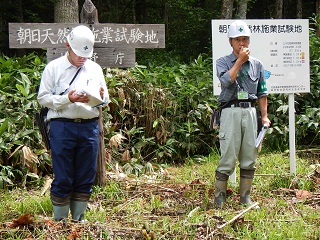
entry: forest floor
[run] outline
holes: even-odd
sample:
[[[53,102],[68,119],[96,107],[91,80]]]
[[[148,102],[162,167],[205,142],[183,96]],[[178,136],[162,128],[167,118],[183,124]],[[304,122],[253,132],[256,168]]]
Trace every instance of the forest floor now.
[[[138,177],[128,176],[121,172],[108,172],[108,180],[106,186],[101,187],[95,186],[86,214],[87,223],[61,222],[54,222],[52,218],[52,209],[48,192],[44,184],[41,189],[33,190],[24,190],[18,189],[1,192],[0,217],[0,239],[308,239],[313,240],[320,239],[320,165],[317,158],[297,158],[297,174],[293,176],[288,173],[288,157],[283,154],[269,154],[260,157],[252,191],[252,199],[255,203],[254,206],[239,205],[238,183],[229,183],[227,202],[223,209],[213,209],[214,173],[216,165],[216,157],[210,158],[202,162],[176,167],[159,168],[151,174]],[[51,182],[48,178],[47,185]]]

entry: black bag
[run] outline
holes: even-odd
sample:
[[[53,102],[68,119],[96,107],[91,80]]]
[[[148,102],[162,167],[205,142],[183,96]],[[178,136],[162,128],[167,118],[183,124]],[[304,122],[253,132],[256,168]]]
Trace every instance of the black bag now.
[[[217,108],[219,109],[213,109],[211,114],[210,117],[210,128],[211,130],[218,129],[220,125],[220,120],[221,108]]]
[[[49,126],[49,121],[47,121],[47,114],[49,109],[47,107],[43,107],[40,111],[35,114],[35,117],[36,123],[40,131],[42,138],[42,139],[45,144],[45,148],[46,146],[47,150],[50,150],[50,145],[49,130],[50,124]]]
[[[257,117],[257,133],[258,135],[263,126],[262,121],[261,111],[257,108],[256,107]]]

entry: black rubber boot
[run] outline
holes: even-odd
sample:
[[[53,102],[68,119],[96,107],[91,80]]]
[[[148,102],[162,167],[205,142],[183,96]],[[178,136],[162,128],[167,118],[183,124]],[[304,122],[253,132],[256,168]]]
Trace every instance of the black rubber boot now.
[[[253,204],[250,198],[250,194],[252,186],[252,184],[254,176],[254,170],[250,170],[240,169],[240,203],[243,204],[247,205],[251,205]]]
[[[226,201],[227,182],[229,177],[229,176],[216,171],[216,186],[214,194],[215,196],[214,203],[214,207],[218,208],[222,208]]]

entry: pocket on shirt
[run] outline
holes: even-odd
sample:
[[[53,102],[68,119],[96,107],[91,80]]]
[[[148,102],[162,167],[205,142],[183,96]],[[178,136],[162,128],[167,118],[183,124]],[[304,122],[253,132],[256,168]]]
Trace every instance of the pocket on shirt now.
[[[254,69],[250,69],[248,73],[249,77],[250,77],[251,81],[255,82],[258,81],[260,72],[254,71],[252,70]]]

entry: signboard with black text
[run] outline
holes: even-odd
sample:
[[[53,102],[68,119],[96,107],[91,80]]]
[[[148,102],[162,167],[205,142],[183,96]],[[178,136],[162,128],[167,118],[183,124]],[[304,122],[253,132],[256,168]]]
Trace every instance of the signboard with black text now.
[[[135,48],[165,48],[165,24],[104,24],[100,24],[85,24],[93,31],[95,38],[94,52],[92,59],[103,67],[135,67]],[[74,27],[81,24],[53,23],[9,23],[9,44],[10,48],[42,48],[47,49],[47,56],[48,62],[66,53],[66,37]]]
[[[265,70],[265,76],[267,83],[268,92],[272,94],[275,93],[301,93],[310,92],[310,74],[309,51],[309,21],[305,19],[280,19],[252,20],[246,19],[242,21],[245,21],[251,31],[250,43],[249,47],[251,56],[258,58],[263,63]],[[216,68],[215,63],[218,58],[230,54],[232,51],[227,35],[229,26],[234,20],[212,20],[213,72],[213,77],[214,95],[219,95],[221,91],[220,82],[216,75]]]

